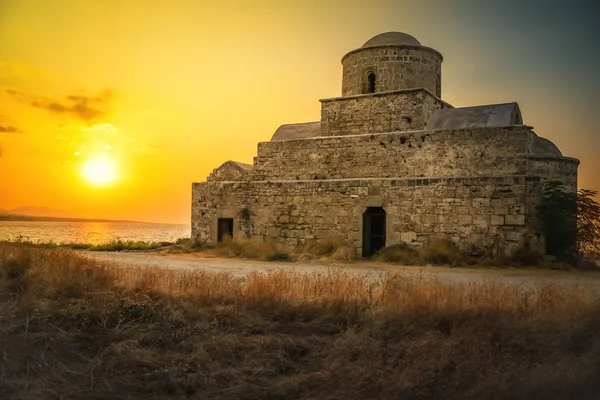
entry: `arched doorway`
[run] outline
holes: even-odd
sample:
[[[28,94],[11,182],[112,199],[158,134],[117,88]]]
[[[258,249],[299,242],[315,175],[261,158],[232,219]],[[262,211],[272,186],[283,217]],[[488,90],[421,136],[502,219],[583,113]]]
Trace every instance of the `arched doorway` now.
[[[368,207],[363,214],[363,230],[362,253],[362,257],[370,257],[376,253],[385,246],[386,240],[386,211],[381,207]]]
[[[375,73],[371,71],[371,72],[368,73],[367,78],[367,92],[370,93],[375,93],[376,87],[376,77]]]

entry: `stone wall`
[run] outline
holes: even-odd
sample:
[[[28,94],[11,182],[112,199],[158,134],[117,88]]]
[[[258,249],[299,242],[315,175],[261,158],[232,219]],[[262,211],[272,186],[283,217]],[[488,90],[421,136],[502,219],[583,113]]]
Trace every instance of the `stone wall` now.
[[[204,243],[216,243],[217,218],[234,218],[234,236],[249,237],[258,240],[273,239],[280,243],[293,246],[331,234],[339,235],[354,245],[359,255],[362,249],[362,215],[367,207],[384,207],[387,214],[387,245],[400,242],[406,242],[418,246],[434,238],[447,238],[457,243],[464,252],[511,252],[526,239],[526,178],[522,176],[501,177],[417,179],[396,178],[386,179],[326,181],[258,182],[223,182],[197,183],[193,185],[192,228],[192,239]],[[251,212],[248,220],[243,219],[242,208]]]
[[[542,178],[543,181],[550,181],[554,180],[562,182],[567,190],[574,192],[577,191],[577,175],[579,160],[567,157],[536,157],[530,156],[528,159],[527,173],[531,176],[536,176]]]
[[[365,133],[375,133],[423,129],[432,114],[437,110],[452,107],[424,89],[412,89],[391,92],[326,99],[321,99],[321,136],[332,136]]]
[[[425,88],[438,97],[441,97],[441,67],[442,57],[440,53],[430,48],[417,46],[383,46],[358,49],[347,54],[342,60],[343,67],[342,88],[342,96],[349,96],[367,93],[367,74],[372,71],[376,74],[376,81],[375,92],[382,92],[415,88]]]
[[[579,160],[566,157],[530,157],[528,159],[526,193],[527,193],[526,204],[526,214],[529,216],[527,220],[527,230],[529,239],[528,244],[531,249],[542,254],[546,254],[545,242],[544,237],[538,232],[541,232],[541,225],[537,215],[537,208],[541,203],[543,196],[544,184],[549,181],[559,181],[563,183],[567,191],[576,192],[578,188],[577,179],[577,172]]]
[[[538,136],[527,126],[471,128],[442,131],[419,131],[327,137],[260,143],[254,166],[228,162],[211,174],[209,182],[193,184],[192,207],[192,237],[195,242],[216,243],[218,218],[234,218],[234,236],[262,240],[271,239],[292,246],[335,233],[353,244],[358,255],[362,252],[362,217],[367,207],[383,207],[387,214],[387,245],[404,242],[419,246],[433,239],[442,237],[452,240],[464,251],[478,253],[508,253],[525,244],[543,254],[545,246],[536,215],[544,184],[547,180],[561,180],[569,189],[576,190],[578,160],[555,156],[543,157],[532,155],[530,143]]]
[[[249,175],[249,180],[301,180],[400,177],[423,177],[428,178],[519,175],[526,175],[526,153],[529,127],[520,126],[499,128],[471,128],[448,131],[420,131],[318,138],[289,141],[259,143],[253,171]]]

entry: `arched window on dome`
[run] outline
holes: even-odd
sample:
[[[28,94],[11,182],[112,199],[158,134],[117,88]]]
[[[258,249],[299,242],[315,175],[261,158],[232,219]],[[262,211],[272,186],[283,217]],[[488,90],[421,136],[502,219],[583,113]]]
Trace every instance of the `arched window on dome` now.
[[[373,71],[369,71],[367,75],[367,93],[375,93],[376,87],[376,75]]]

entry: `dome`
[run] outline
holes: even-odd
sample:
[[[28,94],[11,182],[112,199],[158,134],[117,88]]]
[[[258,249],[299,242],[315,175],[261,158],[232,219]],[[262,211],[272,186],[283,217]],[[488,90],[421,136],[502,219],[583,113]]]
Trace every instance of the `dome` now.
[[[402,45],[421,46],[420,42],[415,38],[408,34],[400,32],[385,32],[377,35],[367,41],[361,48],[380,46],[391,45]]]

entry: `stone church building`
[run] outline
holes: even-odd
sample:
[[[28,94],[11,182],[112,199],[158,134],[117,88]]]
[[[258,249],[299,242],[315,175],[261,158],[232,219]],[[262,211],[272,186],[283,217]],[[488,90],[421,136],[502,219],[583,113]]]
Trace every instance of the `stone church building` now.
[[[338,235],[353,245],[358,255],[370,256],[383,247],[402,242],[418,246],[436,238],[449,238],[467,253],[510,253],[522,245],[544,254],[545,247],[534,208],[540,202],[544,180],[560,180],[571,190],[576,190],[579,160],[563,156],[552,142],[539,136],[525,124],[517,103],[498,104],[456,108],[442,99],[441,71],[442,55],[406,33],[390,32],[377,35],[343,57],[342,97],[321,99],[321,121],[281,125],[269,141],[260,143],[252,165],[229,161],[214,170],[205,182],[192,183],[192,238],[195,243],[215,244],[226,235],[262,240],[272,239],[292,247],[331,234]]]

